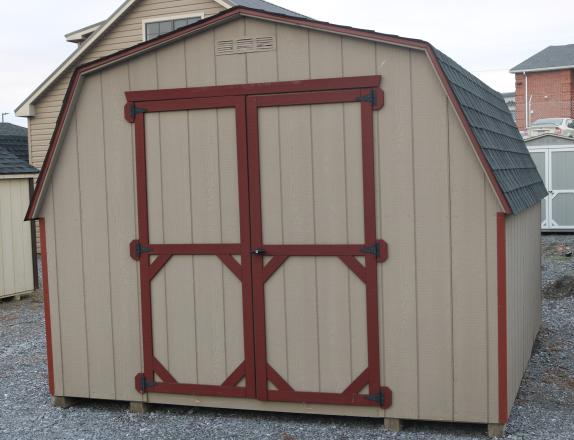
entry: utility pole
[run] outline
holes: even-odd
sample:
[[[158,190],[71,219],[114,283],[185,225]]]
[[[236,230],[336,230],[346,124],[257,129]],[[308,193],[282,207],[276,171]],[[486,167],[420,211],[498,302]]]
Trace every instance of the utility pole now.
[[[1,119],[3,124],[4,122],[4,117],[5,115],[9,115],[9,113],[7,112],[3,113],[5,112],[1,113]]]

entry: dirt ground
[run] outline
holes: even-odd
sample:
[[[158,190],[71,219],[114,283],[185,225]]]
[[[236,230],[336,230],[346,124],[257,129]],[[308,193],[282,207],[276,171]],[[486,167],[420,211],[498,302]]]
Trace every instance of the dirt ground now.
[[[355,418],[311,416],[159,406],[150,413],[142,415],[129,413],[125,403],[98,401],[86,401],[66,410],[53,407],[48,396],[42,300],[38,293],[18,302],[0,302],[0,439],[151,439],[275,439],[279,440],[334,439],[485,439],[485,425],[472,425],[420,422],[407,424],[404,431],[398,434],[384,430],[381,421]],[[574,235],[546,235],[542,237],[543,259],[543,289],[542,324],[531,359],[510,417],[506,438],[557,440],[574,438],[574,257],[567,256],[569,248],[574,250]]]

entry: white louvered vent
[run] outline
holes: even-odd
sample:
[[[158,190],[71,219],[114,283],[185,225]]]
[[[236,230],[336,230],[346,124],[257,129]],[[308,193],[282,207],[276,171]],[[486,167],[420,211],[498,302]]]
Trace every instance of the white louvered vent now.
[[[245,37],[229,40],[220,40],[216,42],[216,56],[227,55],[256,52],[272,51],[276,49],[275,36],[263,36],[261,37]]]

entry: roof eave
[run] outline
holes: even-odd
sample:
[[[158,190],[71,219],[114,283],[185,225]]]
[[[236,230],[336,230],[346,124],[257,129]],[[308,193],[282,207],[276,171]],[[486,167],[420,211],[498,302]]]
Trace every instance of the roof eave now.
[[[215,25],[240,16],[259,18],[264,18],[270,21],[280,22],[317,30],[351,36],[372,41],[378,41],[424,51],[428,56],[449,99],[453,105],[466,133],[496,195],[504,212],[512,215],[512,209],[483,153],[458,100],[438,60],[432,45],[426,41],[390,35],[303,18],[299,18],[257,10],[239,6],[223,12],[207,19],[160,37],[120,51],[76,68],[69,86],[66,95],[49,148],[48,153],[41,170],[26,216],[26,220],[32,220],[37,218],[43,191],[43,187],[48,175],[54,153],[60,141],[59,136],[67,120],[67,111],[72,105],[78,85],[81,81],[83,76],[92,72],[130,57],[167,44],[194,32],[198,32]]]
[[[524,73],[537,72],[548,71],[565,70],[574,69],[574,65],[567,65],[563,66],[559,66],[549,67],[540,68],[520,69],[514,68],[509,71],[511,73],[517,74],[518,73]]]

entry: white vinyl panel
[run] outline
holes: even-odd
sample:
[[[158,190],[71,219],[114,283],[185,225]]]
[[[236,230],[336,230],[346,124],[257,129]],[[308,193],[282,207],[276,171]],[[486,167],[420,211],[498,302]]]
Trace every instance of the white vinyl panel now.
[[[114,354],[116,396],[117,400],[142,400],[141,396],[134,388],[134,375],[142,371],[140,292],[138,263],[133,260],[127,250],[130,241],[137,238],[136,197],[135,184],[133,126],[120,116],[125,103],[124,92],[130,88],[130,72],[127,63],[102,72],[102,85],[104,109],[104,132],[106,164],[106,176],[109,248],[110,258],[110,277]]]
[[[382,311],[382,358],[384,374],[384,384],[393,390],[393,405],[384,413],[390,417],[405,418],[418,418],[417,337],[416,316],[417,312],[416,293],[416,275],[413,172],[413,125],[411,113],[410,50],[383,45],[377,45],[376,52],[378,71],[383,77],[382,87],[385,93],[386,104],[375,116],[377,131],[376,156],[377,184],[377,236],[389,244],[389,259],[378,267],[378,277]]]
[[[81,224],[84,270],[84,291],[86,302],[86,320],[90,381],[90,397],[111,399],[115,398],[113,340],[110,289],[110,274],[108,240],[108,223],[104,137],[101,78],[99,75],[93,75],[84,82],[82,93],[76,108],[78,141],[77,145],[79,170]]]
[[[14,237],[12,231],[12,223],[11,209],[4,209],[0,211],[0,220],[2,225],[1,232],[2,256],[4,281],[4,290],[0,294],[1,295],[13,293],[16,283],[15,279],[14,250]],[[11,182],[7,180],[0,183],[1,187],[0,196],[0,200],[1,206],[11,207]]]
[[[63,395],[71,397],[89,397],[90,393],[88,364],[88,341],[86,329],[86,321],[84,289],[81,221],[76,126],[76,119],[74,116],[71,121],[60,151],[58,166],[52,177],[52,185],[54,201],[56,240],[56,257],[58,264],[58,284],[60,311],[63,376]]]
[[[416,268],[418,314],[417,321],[418,336],[419,398],[419,415],[421,419],[452,420],[453,414],[452,389],[453,385],[452,348],[451,256],[448,136],[447,99],[433,71],[431,64],[423,53],[411,52],[412,70],[412,97],[414,157]]]

